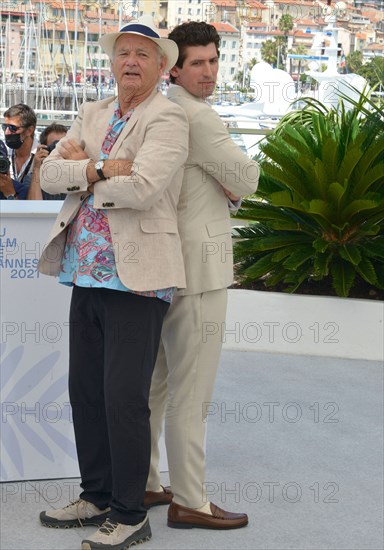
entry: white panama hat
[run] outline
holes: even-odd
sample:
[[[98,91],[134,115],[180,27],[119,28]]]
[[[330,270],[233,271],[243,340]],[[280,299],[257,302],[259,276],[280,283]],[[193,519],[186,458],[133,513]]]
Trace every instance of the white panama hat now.
[[[179,53],[177,44],[172,40],[160,37],[156,28],[155,29],[153,18],[147,14],[134,21],[132,21],[123,26],[118,32],[106,34],[100,37],[99,42],[102,47],[111,59],[112,58],[114,45],[118,37],[126,33],[133,34],[145,37],[151,40],[157,44],[167,57],[167,63],[165,69],[167,71],[173,67],[177,61]]]

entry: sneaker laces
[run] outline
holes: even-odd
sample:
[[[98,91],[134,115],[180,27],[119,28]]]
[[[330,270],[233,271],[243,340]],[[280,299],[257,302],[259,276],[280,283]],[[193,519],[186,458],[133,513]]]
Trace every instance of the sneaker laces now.
[[[100,532],[108,536],[112,534],[117,529],[118,525],[118,523],[116,523],[107,518],[99,529]]]
[[[71,507],[75,505],[79,505],[82,501],[82,499],[80,498],[75,501],[71,502],[67,505],[64,507],[63,508],[63,509]]]
[[[80,518],[79,509],[83,502],[84,504],[84,508],[86,507],[87,503],[88,502],[83,500],[83,499],[80,498],[75,501],[71,502],[66,506],[63,508],[69,508],[75,506],[76,508],[77,515],[77,519],[81,527],[85,527],[84,526],[82,522],[82,518]]]

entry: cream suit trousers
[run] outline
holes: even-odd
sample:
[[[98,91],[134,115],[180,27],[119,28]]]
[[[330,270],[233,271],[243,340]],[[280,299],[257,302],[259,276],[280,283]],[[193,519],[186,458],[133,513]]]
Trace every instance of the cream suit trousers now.
[[[225,321],[227,302],[227,289],[220,289],[199,294],[176,296],[166,316],[162,331],[162,339],[152,379],[149,404],[151,411],[151,430],[152,448],[150,471],[146,490],[157,491],[160,487],[158,440],[165,420],[165,439],[171,485],[175,502],[186,507],[195,508],[201,507],[206,501],[204,493],[205,469],[205,456],[204,443],[206,427],[204,411],[211,400],[222,346],[222,325]]]

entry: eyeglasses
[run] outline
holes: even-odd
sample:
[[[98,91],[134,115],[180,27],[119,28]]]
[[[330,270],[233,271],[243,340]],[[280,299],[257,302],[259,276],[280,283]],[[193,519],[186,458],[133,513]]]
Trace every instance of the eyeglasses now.
[[[3,123],[2,125],[1,125],[4,132],[8,129],[7,128],[9,129],[11,133],[15,133],[21,128],[25,128],[25,126],[15,126],[17,125]]]

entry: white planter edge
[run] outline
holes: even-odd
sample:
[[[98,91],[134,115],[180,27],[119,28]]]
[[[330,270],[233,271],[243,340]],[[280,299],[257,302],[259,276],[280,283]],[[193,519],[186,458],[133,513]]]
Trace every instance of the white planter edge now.
[[[384,302],[380,301],[266,292],[249,290],[230,289],[228,295],[228,306],[226,322],[220,327],[212,323],[206,323],[203,327],[203,340],[220,331],[224,349],[232,350],[255,351],[285,354],[322,356],[355,359],[384,361]]]

